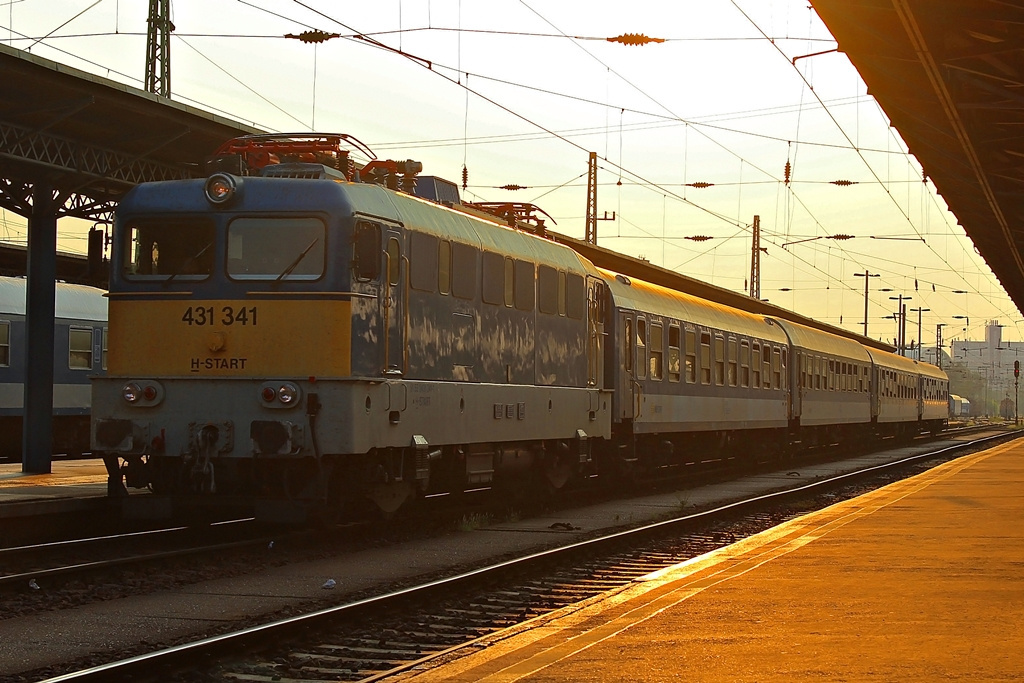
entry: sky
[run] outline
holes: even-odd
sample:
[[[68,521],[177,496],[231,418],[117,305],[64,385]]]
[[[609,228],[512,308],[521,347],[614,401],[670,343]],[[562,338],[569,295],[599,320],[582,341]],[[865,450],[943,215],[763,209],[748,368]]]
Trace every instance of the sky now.
[[[585,232],[587,155],[598,154],[598,216],[598,244],[734,291],[748,291],[753,216],[760,216],[762,247],[760,296],[792,311],[852,330],[863,331],[865,278],[854,273],[880,274],[870,279],[868,335],[891,342],[896,335],[894,296],[910,297],[908,318],[907,339],[916,339],[919,314],[925,345],[934,345],[936,324],[945,324],[944,339],[982,339],[987,321],[999,320],[1006,340],[1021,341],[1024,321],[899,136],[842,53],[805,0],[641,0],[633,3],[571,0],[377,0],[371,4],[316,0],[172,0],[171,98],[273,132],[346,132],[367,144],[379,158],[421,160],[425,173],[458,182],[467,168],[466,200],[534,202],[555,220],[548,228],[581,239]],[[143,87],[147,3],[137,0],[0,0],[0,42],[134,87]],[[59,223],[59,249],[84,253],[86,224],[66,218]],[[0,240],[25,242],[25,221],[0,209]],[[340,36],[317,45],[286,38],[314,28]],[[605,39],[626,34],[643,34],[665,42],[631,46]]]

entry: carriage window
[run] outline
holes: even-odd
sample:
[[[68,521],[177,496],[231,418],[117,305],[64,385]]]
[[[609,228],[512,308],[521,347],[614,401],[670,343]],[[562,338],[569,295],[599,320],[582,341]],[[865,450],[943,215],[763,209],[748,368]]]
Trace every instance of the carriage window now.
[[[711,358],[711,334],[702,331],[700,341],[701,384],[710,384],[712,379]]]
[[[105,326],[102,331],[101,360],[101,369],[106,370],[107,368],[108,342],[108,330]]]
[[[380,229],[378,225],[364,222],[359,222],[354,233],[353,256],[353,273],[356,280],[361,281],[368,281],[375,280],[380,275],[380,264],[381,244]]]
[[[750,347],[748,341],[745,340],[740,342],[740,355],[739,359],[740,365],[740,382],[743,387],[750,387]]]
[[[664,343],[663,330],[662,324],[652,323],[650,331],[650,376],[652,380],[661,380],[663,375],[663,345]]]
[[[725,382],[725,342],[722,337],[716,336],[714,342],[715,385],[722,386]]]
[[[93,361],[92,340],[92,329],[71,327],[69,330],[69,358],[68,367],[71,369],[83,369],[88,370],[92,368]]]
[[[636,352],[637,356],[636,369],[637,378],[645,378],[647,367],[647,356],[646,349],[647,343],[646,322],[643,318],[638,318],[636,324]]]
[[[783,348],[781,352],[781,363],[782,379],[781,388],[784,390],[788,389],[788,348]]]
[[[471,246],[457,242],[452,244],[452,294],[456,297],[468,300],[475,299],[477,292],[476,285],[478,281],[478,267],[477,250]]]
[[[696,336],[694,331],[687,329],[685,332],[685,364],[686,382],[691,383],[696,383]]]
[[[439,279],[438,273],[439,263],[439,241],[435,236],[411,231],[409,235],[410,243],[410,259],[409,284],[412,289],[428,292],[434,292]]]
[[[634,353],[633,355],[632,332],[632,320],[628,318],[624,320],[623,348],[625,356],[623,360],[624,367],[628,372],[632,372]]]
[[[751,361],[752,373],[752,387],[757,388],[761,388],[761,351],[760,344],[755,342],[752,348],[752,357]]]
[[[782,368],[781,351],[779,347],[774,347],[771,363],[772,377],[772,385],[777,389],[782,389]]]
[[[506,257],[504,260],[504,290],[503,299],[505,307],[513,307],[515,298],[515,267],[513,259]]]
[[[737,342],[735,338],[730,338],[728,342],[728,380],[729,386],[737,386],[738,374],[737,369],[738,365],[737,348]]]
[[[680,334],[680,328],[676,325],[671,325],[669,329],[668,369],[669,382],[679,382],[681,374]]]
[[[535,302],[535,267],[533,263],[516,259],[515,264],[515,306],[518,310],[525,311],[533,311]]]
[[[493,252],[483,252],[482,294],[483,302],[490,304],[501,304],[504,299],[504,258],[500,254]]]
[[[438,244],[437,258],[438,286],[439,293],[446,295],[450,293],[451,289],[451,263],[452,255],[450,242],[446,240],[441,240]]]
[[[762,358],[763,364],[763,374],[762,379],[764,388],[772,388],[771,365],[771,348],[766,344],[763,348]]]
[[[318,218],[239,218],[232,221],[228,228],[227,261],[227,274],[235,280],[316,280],[323,274],[325,262],[325,245],[326,233],[324,225]]]
[[[123,245],[121,273],[129,280],[167,280],[171,278],[187,280],[203,280],[213,271],[215,232],[213,224],[204,220],[179,221],[161,221],[161,222],[130,227],[126,233],[127,242]]]
[[[0,321],[0,367],[10,367],[10,321]]]
[[[579,320],[585,316],[587,300],[585,285],[583,277],[579,275],[570,273],[567,277],[566,306],[566,314],[570,319]]]
[[[548,314],[557,314],[559,310],[559,300],[558,296],[559,288],[559,274],[557,270],[549,266],[543,265],[538,267],[537,278],[537,290],[538,308],[541,313]]]

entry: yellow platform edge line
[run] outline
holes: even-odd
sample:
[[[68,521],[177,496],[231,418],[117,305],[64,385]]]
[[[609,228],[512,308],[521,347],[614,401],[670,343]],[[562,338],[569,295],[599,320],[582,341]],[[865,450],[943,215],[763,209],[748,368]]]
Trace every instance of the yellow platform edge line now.
[[[945,480],[987,459],[1020,447],[1015,441],[985,451],[965,456],[859,496],[804,515],[734,543],[639,578],[633,584],[601,594],[467,644],[478,652],[436,667],[414,672],[402,678],[426,682],[437,681],[485,681],[489,683],[505,683],[522,679],[618,634],[718,584],[743,575],[767,563],[790,553],[860,518],[877,512],[937,482]]]

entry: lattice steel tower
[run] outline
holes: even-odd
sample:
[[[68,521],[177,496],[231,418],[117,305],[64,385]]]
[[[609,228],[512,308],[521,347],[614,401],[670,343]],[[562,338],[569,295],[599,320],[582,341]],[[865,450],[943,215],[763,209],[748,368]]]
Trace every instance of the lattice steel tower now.
[[[145,87],[147,91],[169,98],[171,94],[170,75],[170,34],[175,29],[170,20],[170,0],[150,0],[147,33],[147,45]]]

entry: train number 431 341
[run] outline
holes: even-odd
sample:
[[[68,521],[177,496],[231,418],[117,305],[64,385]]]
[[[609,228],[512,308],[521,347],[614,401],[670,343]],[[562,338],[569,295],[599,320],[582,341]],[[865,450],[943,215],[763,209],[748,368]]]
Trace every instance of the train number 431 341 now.
[[[224,325],[257,325],[257,307],[241,307],[223,306],[218,310],[213,306],[190,306],[185,311],[180,320],[191,326],[194,325],[199,326],[219,324]]]

